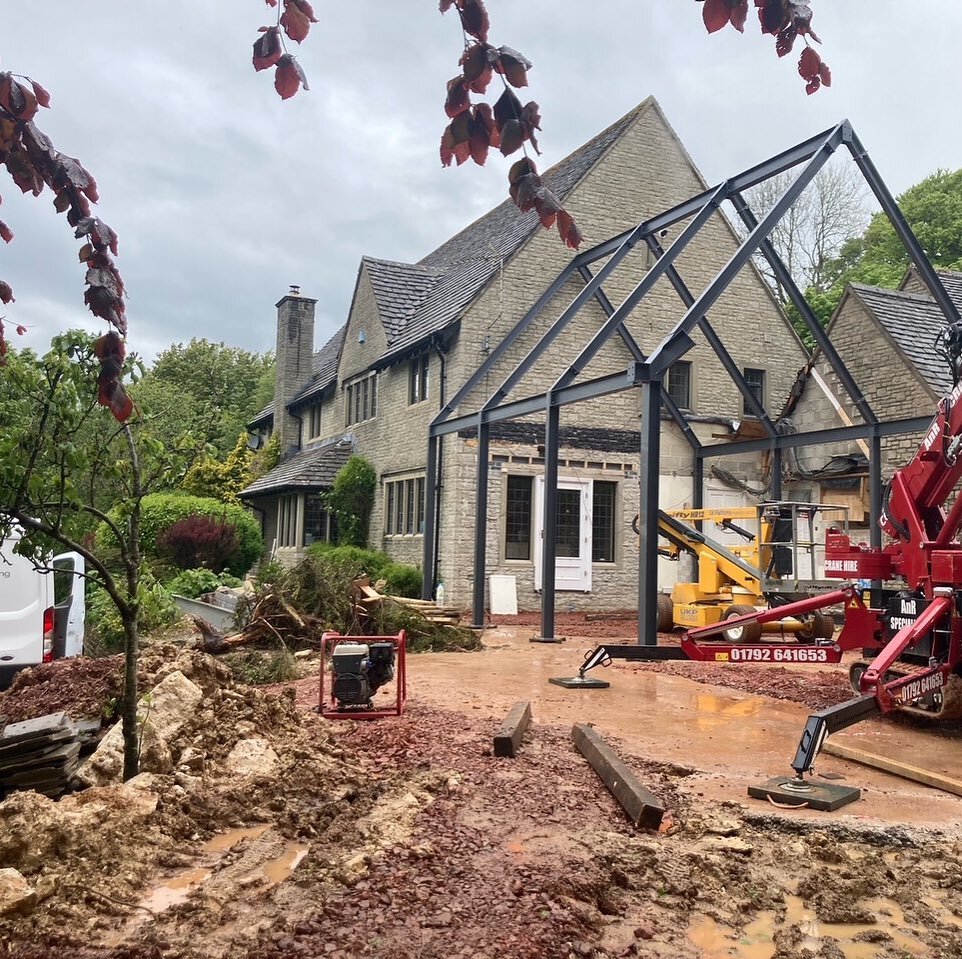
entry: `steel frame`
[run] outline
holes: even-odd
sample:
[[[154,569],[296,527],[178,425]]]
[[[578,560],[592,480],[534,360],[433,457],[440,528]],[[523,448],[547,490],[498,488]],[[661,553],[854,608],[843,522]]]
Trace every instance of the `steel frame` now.
[[[882,546],[878,521],[882,507],[881,442],[884,436],[923,431],[931,417],[880,421],[767,237],[837,149],[846,148],[889,219],[924,282],[949,322],[960,322],[959,313],[849,122],[845,121],[573,257],[532,306],[437,414],[429,427],[424,542],[424,598],[429,598],[436,579],[435,550],[440,489],[437,480],[440,438],[468,428],[478,430],[473,622],[483,626],[490,425],[539,412],[545,416],[545,490],[542,519],[555,515],[561,407],[637,387],[642,393],[639,484],[640,500],[638,642],[651,647],[657,643],[655,618],[646,614],[657,594],[658,488],[662,407],[679,427],[693,451],[693,506],[703,506],[705,461],[718,456],[769,450],[773,458],[773,498],[780,498],[780,460],[785,449],[856,439],[869,439],[871,546]],[[865,422],[857,425],[782,435],[756,398],[707,317],[708,312],[756,252],[764,256]],[[768,435],[762,440],[701,444],[685,415],[662,390],[665,371],[695,345],[690,334],[698,328]],[[749,232],[718,274],[697,298],[690,292],[674,263],[727,200]],[[569,367],[545,393],[508,401],[509,395],[590,300],[598,303],[607,319]],[[540,339],[475,413],[453,415],[572,277],[585,283]],[[668,278],[686,310],[683,316],[647,358],[624,324],[626,319],[663,275]],[[617,307],[610,302],[602,285],[638,246],[657,257],[642,280]],[[541,636],[554,638],[555,590],[555,523],[544,521]],[[576,383],[577,378],[606,342],[617,332],[634,357],[626,370]],[[742,194],[751,187],[803,164],[801,171],[770,211],[759,220]],[[677,239],[665,250],[657,238],[671,225],[690,219]],[[607,258],[595,274],[590,265]]]

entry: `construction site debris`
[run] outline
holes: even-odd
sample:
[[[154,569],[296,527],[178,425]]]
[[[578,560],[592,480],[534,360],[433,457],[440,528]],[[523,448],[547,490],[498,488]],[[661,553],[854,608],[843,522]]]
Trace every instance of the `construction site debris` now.
[[[494,755],[498,757],[515,757],[531,721],[531,704],[527,701],[522,701],[515,704],[510,711],[499,731],[494,738]]]
[[[79,762],[80,742],[78,729],[64,712],[59,712],[5,726],[0,734],[0,795],[23,789],[32,789],[49,796],[56,796],[64,791]]]

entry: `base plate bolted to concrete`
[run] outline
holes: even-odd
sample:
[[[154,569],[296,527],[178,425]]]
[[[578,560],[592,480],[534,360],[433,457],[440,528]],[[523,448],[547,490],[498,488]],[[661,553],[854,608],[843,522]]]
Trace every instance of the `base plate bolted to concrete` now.
[[[833,811],[860,798],[860,788],[813,782],[807,779],[802,782],[787,776],[783,776],[770,779],[762,785],[748,787],[748,795],[753,798],[768,799],[783,805],[791,805],[823,811]]]
[[[553,644],[566,642],[566,637],[553,637],[531,636],[528,642],[535,643],[544,643]]]
[[[587,677],[575,676],[574,677],[558,678],[549,678],[549,683],[561,686],[565,688],[597,689],[610,688],[610,682]]]

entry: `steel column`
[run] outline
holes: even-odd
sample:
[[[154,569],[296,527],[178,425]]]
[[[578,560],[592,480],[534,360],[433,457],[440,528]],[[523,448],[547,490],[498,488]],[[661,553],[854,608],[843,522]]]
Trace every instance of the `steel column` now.
[[[553,396],[549,393],[547,399],[544,463],[545,469],[543,494],[542,529],[542,609],[541,638],[552,640],[555,636],[555,595],[556,573],[557,507],[558,462],[560,427],[560,408],[553,403]]]
[[[870,479],[870,546],[881,550],[883,538],[880,523],[883,507],[882,450],[880,429],[875,428],[870,438],[870,461],[869,465]],[[882,607],[882,580],[873,580],[871,584],[872,606],[876,608]]]
[[[770,486],[772,499],[777,500],[782,500],[782,451],[779,447],[774,446],[771,451],[771,461],[772,477]]]
[[[662,382],[660,378],[652,378],[642,384],[642,406],[639,475],[639,532],[638,641],[640,645],[657,646],[656,600],[658,585],[659,486],[660,444]]]
[[[478,416],[477,486],[476,491],[474,562],[473,579],[473,626],[480,628],[484,626],[484,615],[486,548],[488,505],[489,447],[490,426]]]

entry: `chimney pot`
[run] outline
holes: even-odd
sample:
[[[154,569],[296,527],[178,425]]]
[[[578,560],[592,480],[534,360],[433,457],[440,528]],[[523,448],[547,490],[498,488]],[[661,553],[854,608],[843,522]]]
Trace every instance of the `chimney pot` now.
[[[291,284],[290,286],[289,295],[294,296],[300,296],[300,285]]]

